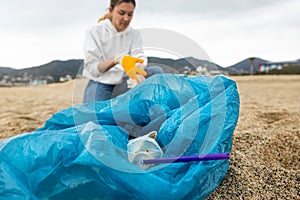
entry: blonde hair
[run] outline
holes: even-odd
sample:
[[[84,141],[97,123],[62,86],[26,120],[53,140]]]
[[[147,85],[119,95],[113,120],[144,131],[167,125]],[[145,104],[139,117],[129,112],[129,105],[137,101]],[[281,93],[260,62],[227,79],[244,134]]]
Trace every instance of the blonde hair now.
[[[135,6],[134,7],[136,6],[135,0],[110,0],[110,7],[108,8],[113,9],[114,9],[114,7],[122,3],[131,3]],[[106,19],[110,19],[110,21],[112,17],[110,12],[107,13],[103,16],[100,18],[99,18],[97,22],[99,23],[99,22],[104,20]]]
[[[109,12],[107,13],[103,16],[100,18],[99,18],[97,22],[99,23],[99,22],[104,20],[107,19],[111,19],[111,14]]]

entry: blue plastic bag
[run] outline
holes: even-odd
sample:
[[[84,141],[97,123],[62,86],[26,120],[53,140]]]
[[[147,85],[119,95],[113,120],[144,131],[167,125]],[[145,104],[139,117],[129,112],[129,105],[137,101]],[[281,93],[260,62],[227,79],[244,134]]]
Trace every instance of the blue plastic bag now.
[[[238,119],[239,111],[239,97],[235,82],[223,76],[217,76],[213,79],[203,76],[189,78],[175,75],[164,74],[151,77],[141,84],[126,93],[111,100],[73,106],[59,112],[48,119],[43,127],[31,133],[27,133],[6,139],[0,142],[0,199],[167,199],[202,199],[209,195],[220,183],[226,175],[229,165],[229,160],[222,160],[156,165],[145,172],[127,161],[127,146],[129,135],[138,136],[144,135],[154,130],[158,131],[157,141],[164,150],[164,157],[181,156],[214,153],[230,152],[232,144],[232,135]]]

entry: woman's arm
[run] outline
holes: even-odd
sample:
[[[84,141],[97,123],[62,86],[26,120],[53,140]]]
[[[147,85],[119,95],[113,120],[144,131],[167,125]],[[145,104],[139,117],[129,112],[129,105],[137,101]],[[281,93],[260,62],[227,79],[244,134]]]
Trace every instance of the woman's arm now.
[[[101,45],[100,41],[97,40],[97,32],[93,29],[91,29],[86,32],[86,35],[84,43],[84,56],[85,54],[84,66],[85,70],[89,72],[89,74],[96,78],[97,77],[98,77],[102,74],[110,69],[115,66],[114,60],[113,56],[112,58],[106,58],[105,53],[102,48]]]
[[[115,66],[114,59],[115,58],[111,58],[109,59],[108,59],[104,61],[98,63],[97,67],[99,72],[102,73],[106,72],[107,71],[113,67]]]

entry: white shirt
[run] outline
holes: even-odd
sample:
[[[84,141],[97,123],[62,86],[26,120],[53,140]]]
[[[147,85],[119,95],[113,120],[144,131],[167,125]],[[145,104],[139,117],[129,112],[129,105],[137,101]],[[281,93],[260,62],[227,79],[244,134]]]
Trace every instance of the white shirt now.
[[[147,58],[144,53],[142,49],[142,40],[139,31],[132,29],[129,25],[123,32],[118,32],[109,19],[106,19],[88,29],[86,35],[84,45],[84,57],[85,55],[84,63],[83,76],[98,82],[113,85],[121,83],[122,78],[125,73],[122,66],[118,64],[113,67],[107,71],[103,73],[99,72],[97,65],[100,62],[119,55],[122,54],[128,54],[139,58],[144,59],[144,64],[147,65]]]

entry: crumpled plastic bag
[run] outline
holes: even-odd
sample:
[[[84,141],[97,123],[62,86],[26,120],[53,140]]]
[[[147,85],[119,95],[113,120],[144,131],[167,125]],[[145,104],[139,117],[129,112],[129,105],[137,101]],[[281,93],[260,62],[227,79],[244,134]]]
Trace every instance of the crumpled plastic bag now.
[[[235,82],[223,76],[217,76],[213,79],[206,76],[188,77],[166,74],[153,76],[124,94],[113,99],[105,101],[73,106],[58,112],[48,119],[43,127],[30,133],[26,133],[0,141],[0,199],[148,199],[202,199],[208,196],[221,182],[227,173],[229,166],[229,160],[220,160],[156,165],[145,171],[129,162],[127,158],[127,147],[129,135],[136,137],[144,135],[152,131],[158,131],[156,140],[164,152],[164,157],[182,156],[213,153],[231,152],[232,142],[232,136],[239,116],[239,97]]]

